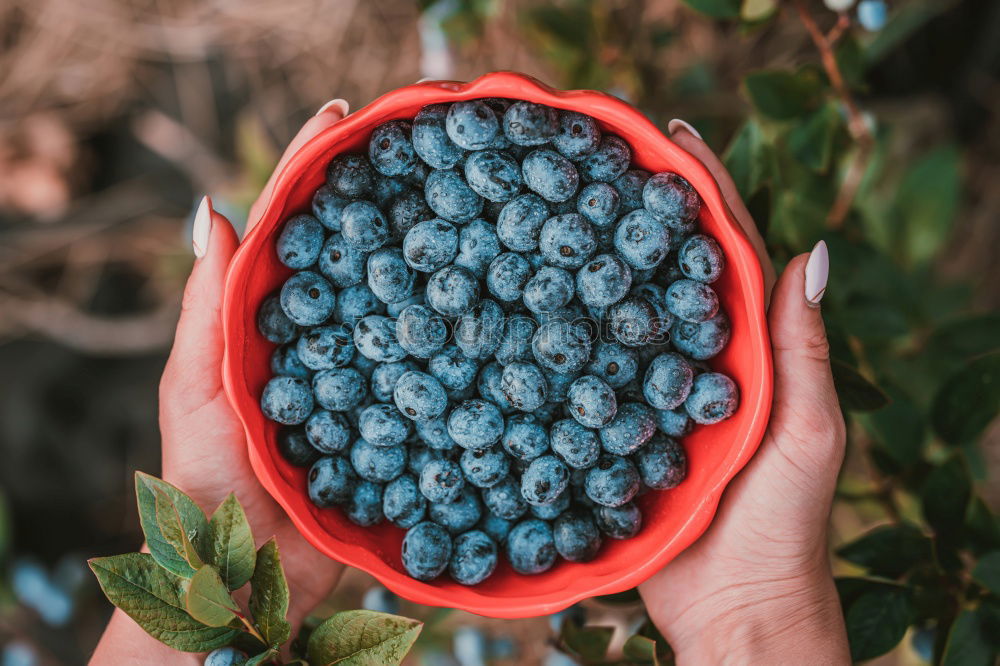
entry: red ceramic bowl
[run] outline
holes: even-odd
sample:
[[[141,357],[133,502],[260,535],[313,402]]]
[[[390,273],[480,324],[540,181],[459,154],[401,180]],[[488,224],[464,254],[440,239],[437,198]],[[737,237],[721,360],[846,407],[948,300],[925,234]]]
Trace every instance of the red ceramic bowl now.
[[[398,595],[420,604],[459,608],[488,617],[513,618],[550,614],[591,596],[620,592],[641,583],[695,541],[710,525],[725,486],[752,456],[762,438],[770,408],[772,384],[770,345],[765,321],[762,271],[753,249],[724,204],[718,186],[703,165],[664,136],[643,114],[622,100],[596,91],[556,91],[527,76],[497,71],[469,83],[435,81],[412,85],[390,92],[321,133],[296,153],[279,175],[262,221],[248,234],[232,261],[227,277],[224,310],[225,345],[224,380],[227,396],[245,426],[250,461],[261,483],[282,506],[301,533],[323,554],[369,573]],[[456,584],[445,575],[430,583],[410,579],[402,567],[400,549],[404,531],[388,524],[366,529],[350,523],[339,510],[315,508],[306,495],[306,470],[293,467],[281,458],[275,444],[277,425],[264,419],[259,407],[260,392],[269,378],[269,357],[274,346],[257,333],[255,320],[258,304],[281,285],[291,271],[278,262],[273,246],[285,218],[309,210],[312,193],[323,183],[326,164],[340,152],[365,151],[371,129],[391,119],[412,118],[424,105],[486,97],[515,98],[586,113],[597,119],[604,131],[619,135],[632,146],[634,164],[651,172],[674,171],[689,180],[704,199],[700,220],[704,229],[719,241],[729,261],[722,277],[713,285],[732,321],[732,341],[711,366],[733,377],[741,390],[741,405],[733,417],[717,425],[698,427],[683,441],[689,457],[689,477],[674,490],[648,493],[639,500],[645,520],[639,536],[625,541],[606,540],[596,560],[584,564],[561,561],[549,571],[535,576],[518,575],[503,561],[488,581],[470,588]]]

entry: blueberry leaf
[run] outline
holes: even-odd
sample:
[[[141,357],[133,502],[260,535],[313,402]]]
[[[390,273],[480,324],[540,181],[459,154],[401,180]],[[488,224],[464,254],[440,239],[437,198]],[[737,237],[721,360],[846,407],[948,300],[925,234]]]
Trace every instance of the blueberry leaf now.
[[[1000,411],[1000,353],[992,353],[972,361],[947,380],[938,392],[933,404],[932,419],[935,429],[944,440],[951,444],[959,444],[976,439]]]
[[[245,662],[244,666],[259,666],[260,664],[264,664],[278,656],[278,650],[271,648],[249,659]],[[287,662],[286,666],[288,665],[297,662]]]
[[[171,545],[182,559],[191,567],[196,570],[203,566],[203,562],[191,540],[194,533],[189,535],[181,518],[179,509],[176,504],[166,492],[159,487],[154,490],[155,498],[154,505],[157,523],[166,542]]]
[[[732,176],[738,190],[744,199],[750,199],[769,178],[772,162],[770,150],[764,139],[762,128],[756,120],[751,117],[742,127],[733,138],[723,155],[723,160]]]
[[[912,614],[912,609],[908,589],[896,587],[886,587],[873,590],[864,594],[851,605],[846,614],[846,622],[852,659],[856,661],[867,660],[886,653],[899,643],[908,628]]]
[[[272,538],[257,551],[256,566],[250,580],[251,584],[251,594],[249,602],[249,608],[255,623],[268,645],[280,645],[287,641],[290,636],[291,628],[286,618],[289,604],[289,592],[276,541]]]
[[[841,558],[865,568],[872,574],[894,578],[907,572],[914,566],[930,559],[931,555],[931,541],[916,527],[906,523],[895,525],[887,525],[875,528],[856,540],[839,548],[837,553]]]
[[[928,261],[937,255],[950,234],[961,192],[960,155],[953,145],[935,149],[908,168],[897,190],[894,206],[899,224],[894,226],[899,233],[897,247],[908,261],[919,264]]]
[[[209,562],[217,568],[222,579],[231,591],[240,587],[250,580],[256,561],[256,553],[251,529],[241,505],[234,495],[230,494],[213,514],[209,522],[209,540],[207,555]]]
[[[623,646],[623,654],[628,660],[643,664],[651,664],[654,666],[659,666],[660,662],[657,653],[657,644],[655,640],[641,635],[633,635],[627,639]]]
[[[963,610],[953,624],[947,638],[941,662],[942,666],[989,666],[994,663],[995,654],[984,633],[983,622],[980,612],[973,610]]]
[[[360,666],[370,664],[390,665],[401,663],[420,633],[423,626],[422,622],[399,616],[364,610],[338,612],[318,626],[310,636],[307,649],[308,661],[314,666],[337,664],[343,666]]]
[[[763,70],[752,73],[745,77],[744,84],[747,94],[755,108],[764,115],[779,120],[789,120],[807,114],[818,106],[823,85],[820,76],[810,69],[804,69],[797,72],[781,70]]]
[[[193,619],[187,611],[184,600],[184,580],[161,567],[149,553],[131,553],[116,556],[90,559],[89,563],[104,593],[111,603],[122,610],[154,638],[174,649],[189,652],[204,652],[226,645],[238,634],[235,630],[224,627],[211,627]]]
[[[185,598],[185,605],[189,614],[198,621],[209,626],[220,627],[228,626],[236,619],[239,608],[229,593],[217,570],[212,565],[205,565],[198,569],[189,581]]]
[[[561,633],[561,641],[568,650],[586,661],[600,661],[604,659],[613,634],[613,628],[595,626],[581,627],[574,621],[568,620],[564,623]]]
[[[973,571],[973,578],[981,585],[995,594],[1000,596],[1000,551],[995,551],[985,555],[980,558]]]
[[[176,508],[183,532],[199,553],[201,542],[208,530],[208,522],[202,510],[185,494],[177,488],[157,478],[142,472],[136,472],[135,482],[138,510],[142,529],[152,556],[157,563],[172,573],[188,578],[196,571],[166,538],[158,522],[156,507],[156,490],[162,491],[173,503]]]
[[[885,393],[849,365],[836,359],[831,359],[831,365],[835,386],[841,405],[845,410],[862,411],[871,411],[879,409],[887,405],[889,400]]]
[[[829,166],[832,154],[833,141],[836,131],[841,124],[841,117],[836,106],[832,104],[826,104],[808,116],[803,122],[796,125],[788,134],[788,146],[793,156],[803,164],[813,170],[819,172],[825,172]]]
[[[971,495],[971,481],[962,460],[957,456],[930,471],[921,488],[921,497],[923,514],[928,523],[933,527],[939,537],[951,537],[963,527]]]

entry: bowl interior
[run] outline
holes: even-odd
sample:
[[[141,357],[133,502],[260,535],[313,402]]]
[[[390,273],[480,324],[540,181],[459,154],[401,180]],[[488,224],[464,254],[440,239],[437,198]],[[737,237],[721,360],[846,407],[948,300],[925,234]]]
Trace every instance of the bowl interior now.
[[[552,613],[588,596],[622,591],[643,581],[701,535],[710,522],[725,484],[747,461],[760,442],[770,406],[772,384],[770,350],[765,324],[761,270],[752,248],[731,218],[711,177],[699,162],[668,140],[637,110],[614,97],[591,91],[554,91],[523,75],[503,72],[487,75],[471,83],[429,82],[392,91],[324,132],[299,151],[281,173],[263,219],[245,239],[231,265],[227,279],[224,315],[226,347],[225,386],[229,398],[245,426],[251,463],[261,482],[284,508],[305,537],[326,555],[369,572],[399,595],[422,604],[449,606],[495,617],[522,617]],[[560,562],[548,572],[534,576],[518,575],[502,560],[497,572],[481,585],[462,587],[444,576],[430,584],[412,580],[403,570],[399,552],[404,531],[387,524],[365,529],[350,523],[339,509],[320,509],[311,504],[305,493],[307,471],[286,464],[275,448],[276,425],[262,417],[258,399],[269,377],[269,358],[274,346],[257,333],[255,319],[258,304],[279,287],[291,272],[277,260],[273,247],[283,221],[292,214],[308,211],[312,194],[324,181],[325,165],[338,153],[365,150],[371,128],[391,119],[412,117],[426,104],[492,96],[516,98],[584,112],[596,118],[605,132],[618,134],[633,147],[633,164],[650,172],[675,171],[689,180],[704,198],[701,227],[718,240],[727,255],[727,268],[714,286],[732,321],[732,342],[710,365],[734,378],[741,390],[741,406],[733,418],[713,426],[699,426],[683,441],[689,458],[689,477],[675,490],[648,493],[639,499],[645,523],[638,536],[626,541],[606,540],[596,560],[586,563]]]

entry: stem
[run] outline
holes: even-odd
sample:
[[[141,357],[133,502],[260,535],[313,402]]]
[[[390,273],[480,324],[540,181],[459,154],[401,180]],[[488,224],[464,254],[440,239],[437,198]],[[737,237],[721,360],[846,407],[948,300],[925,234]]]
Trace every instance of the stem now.
[[[263,645],[268,646],[267,642],[247,616],[239,611],[233,611],[234,613],[240,620],[246,629],[247,632],[260,641]]]

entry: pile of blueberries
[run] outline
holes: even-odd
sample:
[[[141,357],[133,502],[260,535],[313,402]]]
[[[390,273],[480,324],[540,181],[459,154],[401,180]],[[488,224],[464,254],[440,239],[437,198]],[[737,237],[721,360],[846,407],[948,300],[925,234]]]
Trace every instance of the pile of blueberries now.
[[[703,364],[727,344],[731,326],[710,284],[720,276],[726,260],[714,238],[696,232],[701,199],[679,175],[630,169],[631,148],[619,136],[603,135],[593,117],[524,101],[483,99],[424,107],[412,121],[396,119],[374,128],[366,155],[346,154],[335,157],[312,201],[312,211],[287,220],[276,242],[278,258],[295,273],[258,310],[258,330],[277,346],[260,404],[266,417],[286,426],[277,438],[281,453],[291,464],[308,467],[308,495],[317,507],[339,507],[357,525],[372,526],[386,520],[406,530],[401,561],[412,577],[428,581],[447,571],[459,584],[474,585],[492,575],[501,549],[517,573],[546,572],[559,556],[577,563],[595,558],[603,538],[626,539],[639,533],[642,516],[633,499],[647,489],[666,490],[683,481],[688,468],[679,439],[696,424],[713,424],[732,415],[739,401],[735,382]]]

